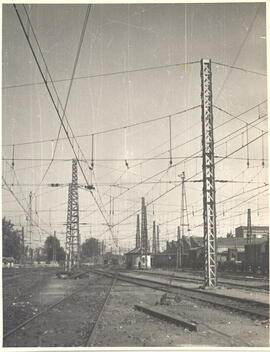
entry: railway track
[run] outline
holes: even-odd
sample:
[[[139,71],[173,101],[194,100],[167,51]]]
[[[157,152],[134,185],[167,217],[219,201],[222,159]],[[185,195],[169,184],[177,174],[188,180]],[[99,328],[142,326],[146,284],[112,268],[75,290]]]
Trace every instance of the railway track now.
[[[157,276],[169,278],[173,277],[173,280],[177,281],[181,281],[199,283],[203,283],[203,279],[194,277],[190,278],[185,276],[182,276],[177,273],[174,272],[170,273],[163,273],[147,271],[142,272],[142,271],[137,270],[134,272],[139,273],[143,273],[143,275]],[[260,286],[256,286],[247,284],[236,283],[230,281],[218,280],[219,284],[225,287],[234,287],[242,289],[248,289],[260,291],[263,290],[268,290],[269,292],[269,282],[266,286],[266,284]]]
[[[46,316],[46,314],[50,313],[53,309],[61,304],[66,302],[78,294],[82,293],[85,290],[89,290],[89,284],[87,281],[87,284],[72,292],[66,295],[52,304],[47,306],[43,310],[31,317],[25,320],[19,324],[14,328],[10,330],[3,335],[4,347],[5,345],[5,341],[10,337],[14,335],[23,328],[24,329],[32,322],[38,319],[38,318]],[[101,318],[105,307],[108,301],[112,287],[113,287],[116,281],[116,276],[111,282],[109,286],[108,291],[103,302],[102,301],[101,307],[99,311],[98,316],[94,323],[93,327],[88,331],[86,340],[83,346],[88,346],[89,344],[93,344],[92,334],[93,335],[96,329],[98,322]],[[81,275],[90,273],[86,272],[81,274]]]
[[[200,289],[192,288],[188,288],[183,286],[161,282],[157,280],[152,280],[144,278],[134,277],[127,274],[118,273],[118,279],[124,281],[138,285],[166,292],[177,294],[208,304],[228,310],[232,311],[236,311],[243,314],[253,317],[261,319],[269,319],[269,304],[261,302],[257,302],[247,299],[235,297],[231,297],[213,292],[214,291],[205,291]],[[89,271],[94,273],[111,277],[116,274],[115,272],[93,269]]]
[[[225,279],[227,278],[231,280],[240,281],[238,280],[253,281],[264,281],[268,283],[269,283],[269,278],[265,276],[255,276],[249,275],[246,273],[240,273],[236,274],[235,272],[222,271],[218,271],[218,273],[220,277]],[[201,277],[204,273],[203,271],[190,269],[184,269],[181,271],[195,275],[200,275]]]

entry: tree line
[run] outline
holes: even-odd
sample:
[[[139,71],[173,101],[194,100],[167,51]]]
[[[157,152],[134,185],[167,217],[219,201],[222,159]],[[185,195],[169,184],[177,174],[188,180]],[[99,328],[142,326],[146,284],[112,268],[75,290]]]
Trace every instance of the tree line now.
[[[2,220],[2,257],[13,257],[16,262],[34,261],[41,262],[41,261],[50,262],[54,259],[54,254],[57,262],[65,261],[65,250],[61,245],[59,239],[55,236],[48,236],[44,242],[43,246],[32,248],[24,243],[22,231],[15,229],[14,224],[9,220],[4,217]],[[88,258],[100,255],[105,252],[105,245],[103,241],[100,241],[95,238],[88,238],[81,246],[81,259],[87,262]]]

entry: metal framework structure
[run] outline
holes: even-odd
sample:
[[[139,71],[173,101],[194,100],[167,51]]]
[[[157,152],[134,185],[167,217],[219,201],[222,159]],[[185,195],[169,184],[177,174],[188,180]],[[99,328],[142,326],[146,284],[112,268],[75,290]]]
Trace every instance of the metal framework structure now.
[[[29,209],[28,213],[29,213],[28,219],[29,227],[29,254],[30,258],[29,258],[32,263],[33,258],[32,241],[33,230],[32,215],[32,192],[30,192],[29,195]]]
[[[79,221],[79,213],[78,190],[78,183],[77,162],[74,158],[72,161],[72,182],[69,186],[68,197],[67,223],[66,234],[66,251],[65,270],[69,272],[80,268],[80,244]]]
[[[187,208],[187,202],[185,186],[185,172],[182,172],[181,176],[182,182],[181,202],[181,211],[180,222],[181,236],[183,237],[185,234],[185,227],[187,227],[187,231],[191,231],[189,229],[189,224]],[[185,220],[185,215],[186,217],[186,223]]]
[[[147,222],[147,214],[146,210],[145,201],[144,197],[142,197],[141,216],[141,245],[142,253],[145,254],[148,252],[148,239]]]
[[[181,239],[181,235],[180,226],[178,226],[177,229],[177,253],[176,264],[176,268],[180,268],[182,265],[182,250]]]
[[[140,217],[138,213],[137,215],[137,220],[136,235],[136,247],[137,249],[140,248],[141,244],[140,233]]]
[[[153,230],[152,245],[152,253],[155,254],[157,253],[156,238],[156,224],[154,220],[153,223]]]
[[[247,214],[247,243],[251,243],[252,241],[252,234],[251,219],[251,209],[248,209]]]
[[[216,252],[216,213],[215,190],[215,174],[214,151],[213,124],[212,95],[212,84],[211,61],[210,59],[201,59],[201,98],[202,114],[201,118],[202,122],[202,140],[203,160],[202,164],[203,170],[203,208],[204,230],[204,247],[205,261],[204,284],[205,287],[215,287],[217,283]]]
[[[156,248],[157,254],[160,253],[160,236],[159,225],[157,225],[157,234],[156,238],[157,236],[156,243]]]

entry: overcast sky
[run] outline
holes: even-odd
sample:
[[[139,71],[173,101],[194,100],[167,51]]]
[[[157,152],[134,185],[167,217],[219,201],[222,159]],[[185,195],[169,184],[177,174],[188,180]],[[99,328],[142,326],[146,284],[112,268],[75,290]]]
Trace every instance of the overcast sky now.
[[[173,167],[169,168],[169,118],[146,124],[94,136],[94,142],[96,197],[108,222],[110,196],[115,198],[115,213],[111,222],[115,224],[132,214],[128,219],[114,228],[114,235],[118,238],[121,247],[132,247],[135,241],[136,213],[140,208],[141,197],[145,196],[147,204],[174,187],[180,173],[185,170],[186,178],[201,180],[201,108],[177,116],[173,114],[200,104],[200,58],[212,58],[213,104],[232,114],[237,115],[266,100],[266,40],[265,3],[214,4],[186,4],[92,5],[75,76],[81,79],[74,80],[67,106],[67,116],[75,136],[90,135],[76,138],[85,156],[91,160],[91,134],[172,114],[172,145]],[[71,179],[71,159],[73,154],[67,139],[60,140],[57,146],[55,158],[41,187],[37,189],[51,157],[55,143],[51,142],[21,144],[19,143],[56,139],[60,122],[44,85],[41,77],[12,5],[3,5],[3,46],[2,153],[4,158],[11,159],[14,144],[16,175],[21,186],[10,186],[26,209],[30,190],[38,195],[33,201],[36,221],[50,233],[55,230],[64,245],[68,187],[53,188],[47,186],[51,183],[69,183]],[[242,144],[258,137],[267,129],[266,113],[267,107],[265,102],[259,109],[253,109],[237,120],[214,108],[215,152],[216,156],[225,156],[239,148],[238,152],[221,162],[216,158],[216,179],[234,180],[240,183],[216,183],[218,237],[247,223],[246,208],[252,208],[252,224],[267,225],[267,192],[262,182],[268,182],[267,163],[262,168],[262,137],[249,145],[250,168],[247,168],[247,148],[241,148]],[[71,78],[87,5],[26,5],[27,10],[53,80],[63,80]],[[181,187],[177,187],[148,206],[148,220],[150,237],[153,218],[160,226],[162,243],[176,238],[176,228],[179,224]],[[109,247],[112,242],[105,221],[89,193],[80,189],[80,230],[83,240],[91,236],[106,240]],[[188,182],[186,189],[191,235],[202,236],[202,184]],[[3,190],[3,214],[17,225],[26,225],[25,214],[9,191]],[[3,161],[3,175],[8,185],[18,182],[10,167],[12,160]],[[60,99],[64,106],[70,81],[55,82]],[[126,188],[159,172],[161,173],[149,181],[156,183],[138,185],[130,190]],[[48,236],[35,229],[33,238],[38,246]],[[136,69],[139,71],[91,78],[87,76]],[[144,158],[152,158],[162,153],[167,159],[147,161],[141,164]],[[144,71],[138,69],[179,64],[189,64]],[[245,125],[255,120],[255,127],[249,127],[247,137]],[[264,157],[267,158],[267,135],[264,139]],[[90,183],[91,176],[86,164],[82,164]],[[247,69],[245,71],[223,66],[219,63]],[[187,157],[197,152],[196,157],[185,161],[179,157]],[[85,182],[79,170],[79,183]],[[23,7],[18,5],[19,12],[23,15]],[[129,169],[125,166],[124,159],[128,159]],[[66,136],[62,130],[59,138]]]

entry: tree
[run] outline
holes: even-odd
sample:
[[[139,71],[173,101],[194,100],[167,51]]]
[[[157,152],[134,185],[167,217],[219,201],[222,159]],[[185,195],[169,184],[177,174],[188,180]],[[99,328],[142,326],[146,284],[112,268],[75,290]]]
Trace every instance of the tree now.
[[[6,220],[5,216],[3,219],[2,217],[2,252],[4,257],[14,257],[15,261],[19,261],[21,256],[22,243],[21,242],[20,231],[14,229],[14,225],[10,220]]]
[[[46,260],[49,262],[53,260],[53,249],[55,245],[56,255],[56,259],[57,261],[64,260],[65,258],[65,253],[64,249],[60,246],[60,242],[57,237],[52,236],[48,236],[45,241],[44,248],[45,253],[46,257]]]
[[[89,238],[91,239],[87,239],[82,245],[81,249],[81,253],[83,257],[91,257],[96,256],[101,254],[101,247],[100,243],[97,239],[93,238]]]

